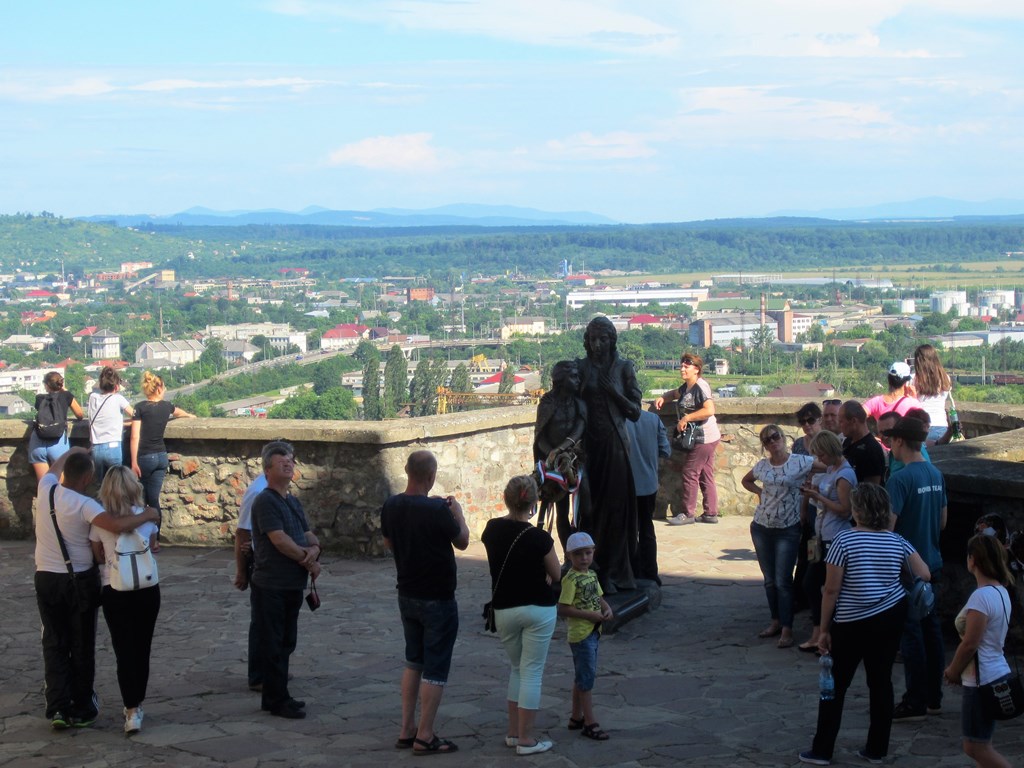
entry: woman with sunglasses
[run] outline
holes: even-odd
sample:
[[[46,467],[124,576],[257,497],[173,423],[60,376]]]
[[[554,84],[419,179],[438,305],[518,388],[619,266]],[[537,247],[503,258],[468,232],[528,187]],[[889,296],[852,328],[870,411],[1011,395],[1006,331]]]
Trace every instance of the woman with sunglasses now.
[[[761,430],[761,444],[769,455],[743,476],[742,485],[759,499],[751,525],[751,536],[765,582],[765,593],[768,598],[768,609],[771,613],[771,623],[757,635],[762,638],[778,637],[778,648],[787,648],[793,646],[793,568],[800,545],[800,488],[808,474],[815,468],[812,457],[793,454],[785,450],[785,438],[779,425],[771,424]]]
[[[779,637],[777,648],[790,648],[793,644],[793,575],[801,534],[801,486],[815,465],[811,456],[791,454],[786,447],[786,441],[780,427],[773,424],[763,428],[760,433],[760,441],[768,456],[760,460],[742,479],[742,487],[759,497],[750,528],[751,536],[762,573],[771,617],[770,625],[759,633],[760,638]]]
[[[693,353],[682,354],[680,369],[683,384],[679,388],[670,390],[655,400],[655,407],[659,412],[664,403],[677,401],[678,430],[683,431],[687,423],[694,423],[702,427],[703,439],[691,450],[685,452],[682,470],[682,488],[681,511],[667,520],[670,525],[684,525],[696,522],[718,524],[717,490],[714,475],[714,457],[721,435],[715,416],[715,406],[709,384],[701,377],[703,362],[701,357]],[[696,516],[697,491],[699,486],[703,499],[703,514]]]

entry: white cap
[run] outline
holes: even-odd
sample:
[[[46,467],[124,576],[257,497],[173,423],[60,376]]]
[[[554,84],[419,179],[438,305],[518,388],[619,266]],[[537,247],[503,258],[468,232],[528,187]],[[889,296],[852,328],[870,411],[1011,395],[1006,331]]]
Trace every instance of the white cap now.
[[[592,538],[587,532],[577,532],[569,536],[566,543],[565,551],[570,553],[579,549],[590,547],[596,547]]]
[[[910,367],[905,361],[898,361],[893,362],[888,372],[889,374],[900,378],[907,379],[911,378],[912,374]]]

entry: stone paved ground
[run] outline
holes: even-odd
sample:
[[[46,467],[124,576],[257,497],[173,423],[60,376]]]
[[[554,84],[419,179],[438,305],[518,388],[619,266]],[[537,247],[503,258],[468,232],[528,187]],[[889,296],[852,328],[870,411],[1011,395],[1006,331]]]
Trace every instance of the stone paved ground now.
[[[420,759],[392,748],[398,729],[401,635],[395,602],[393,565],[388,561],[328,560],[321,586],[322,610],[301,615],[299,647],[293,659],[293,694],[308,701],[307,720],[284,721],[259,712],[259,696],[246,690],[244,652],[248,601],[230,585],[233,565],[229,551],[165,548],[161,558],[163,608],[159,618],[144,731],[129,739],[124,738],[109,638],[101,619],[97,679],[102,715],[93,729],[54,733],[43,718],[38,620],[32,589],[32,547],[28,542],[3,542],[0,549],[0,765],[21,768],[151,766],[248,768],[278,766],[370,766],[419,764]],[[602,641],[595,700],[599,719],[613,738],[600,744],[565,730],[573,664],[560,625],[549,655],[538,727],[557,743],[552,753],[518,758],[503,746],[505,660],[497,639],[481,630],[478,609],[488,593],[482,547],[476,543],[459,559],[462,626],[451,678],[438,721],[438,732],[460,745],[459,753],[434,759],[449,766],[794,766],[797,752],[809,746],[815,717],[817,673],[814,657],[755,638],[768,615],[744,518],[731,518],[717,526],[659,527],[664,579],[663,606]],[[909,768],[968,766],[959,749],[959,693],[949,689],[944,714],[921,723],[894,726],[890,762]],[[834,764],[856,765],[866,730],[867,691],[859,674],[849,697]],[[1014,765],[1024,765],[1024,720],[998,726],[996,742]],[[798,637],[806,636],[806,612],[798,617]],[[896,666],[897,691],[901,691],[902,669]]]

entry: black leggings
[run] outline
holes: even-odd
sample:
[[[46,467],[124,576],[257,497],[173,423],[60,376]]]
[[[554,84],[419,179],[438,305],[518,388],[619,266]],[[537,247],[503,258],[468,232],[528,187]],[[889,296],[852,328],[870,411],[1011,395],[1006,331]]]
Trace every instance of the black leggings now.
[[[135,591],[117,591],[106,585],[102,591],[102,607],[105,620],[108,626],[117,663],[117,677],[124,707],[134,708],[139,706],[145,698],[148,684],[152,640],[160,607],[160,590],[158,585]]]

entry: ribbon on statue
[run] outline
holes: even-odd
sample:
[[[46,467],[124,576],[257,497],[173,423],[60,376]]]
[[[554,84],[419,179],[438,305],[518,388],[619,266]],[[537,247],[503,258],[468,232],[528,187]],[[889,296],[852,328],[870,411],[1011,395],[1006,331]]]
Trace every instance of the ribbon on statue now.
[[[536,469],[539,480],[538,485],[542,488],[549,481],[563,492],[558,496],[544,499],[540,511],[540,524],[543,528],[546,510],[550,507],[552,503],[563,495],[568,494],[570,498],[570,524],[574,529],[578,529],[579,521],[579,491],[584,471],[584,467],[574,468],[573,474],[566,478],[567,473],[562,472],[555,468],[549,468],[544,460],[539,460]],[[542,499],[546,495],[542,493]]]

